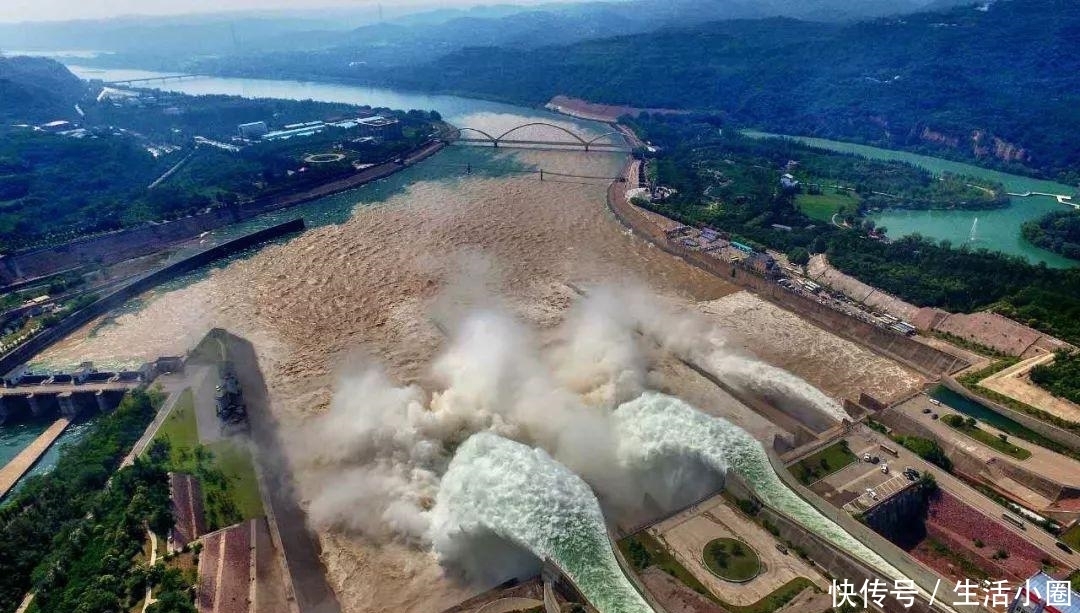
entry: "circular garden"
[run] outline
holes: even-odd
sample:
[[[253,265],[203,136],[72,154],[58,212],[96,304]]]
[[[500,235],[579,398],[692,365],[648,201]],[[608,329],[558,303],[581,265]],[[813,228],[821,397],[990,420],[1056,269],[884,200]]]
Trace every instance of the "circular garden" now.
[[[343,154],[339,153],[320,153],[316,154],[309,154],[304,159],[305,162],[314,164],[335,162],[343,160],[347,157]]]
[[[724,580],[735,582],[746,582],[757,576],[761,571],[761,562],[755,551],[744,542],[730,538],[717,538],[706,544],[703,551],[703,560],[706,567],[714,574]]]

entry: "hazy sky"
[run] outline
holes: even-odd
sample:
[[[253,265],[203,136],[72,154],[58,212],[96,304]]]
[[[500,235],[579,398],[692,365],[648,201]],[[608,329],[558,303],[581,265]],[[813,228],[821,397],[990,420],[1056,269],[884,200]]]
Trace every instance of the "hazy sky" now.
[[[235,0],[0,0],[0,22],[87,19],[105,18],[126,15],[166,15],[186,13],[202,13],[241,10],[318,10],[312,7],[373,7],[377,0]],[[393,7],[411,6],[435,8],[439,6],[468,6],[482,4],[537,4],[543,0],[383,0],[382,4],[388,11]]]

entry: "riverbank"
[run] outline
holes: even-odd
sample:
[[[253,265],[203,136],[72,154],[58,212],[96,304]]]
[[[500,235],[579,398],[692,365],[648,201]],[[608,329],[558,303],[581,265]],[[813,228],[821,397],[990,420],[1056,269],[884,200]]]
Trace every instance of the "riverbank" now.
[[[303,219],[295,219],[249,233],[201,251],[152,271],[136,277],[114,289],[97,300],[74,312],[51,327],[35,336],[25,343],[0,357],[0,371],[5,373],[25,362],[88,322],[112,309],[122,306],[125,302],[154,287],[209,263],[252,246],[303,230],[305,226]]]
[[[100,235],[78,239],[67,243],[9,254],[0,258],[0,278],[5,284],[18,283],[29,278],[42,278],[90,264],[108,266],[128,260],[153,254],[179,245],[212,231],[248,220],[268,212],[280,210],[353,189],[390,176],[432,156],[446,145],[440,141],[430,141],[397,160],[386,162],[315,186],[228,206],[219,207],[178,220],[145,225]]]
[[[747,289],[762,298],[796,314],[807,321],[845,339],[864,346],[885,357],[903,364],[928,377],[935,378],[961,370],[970,365],[966,360],[899,334],[887,331],[850,316],[813,299],[788,291],[777,284],[743,267],[671,242],[663,229],[651,219],[655,214],[643,211],[629,202],[627,191],[640,183],[640,162],[629,157],[621,173],[625,180],[613,182],[607,192],[607,208],[626,228],[667,253],[719,278]]]
[[[972,249],[983,248],[1021,257],[1034,264],[1042,262],[1053,268],[1067,268],[1076,266],[1077,262],[1030,244],[1021,235],[1022,223],[1060,209],[1071,202],[1057,197],[1077,192],[1076,188],[1056,182],[998,171],[971,164],[924,155],[842,141],[744,130],[742,134],[755,138],[783,138],[816,148],[877,160],[898,161],[913,165],[936,175],[947,173],[1003,184],[1011,201],[1009,206],[997,209],[971,210],[885,210],[869,215],[877,225],[887,227],[889,236],[895,238],[915,234],[934,239],[948,241],[955,246],[965,245]]]

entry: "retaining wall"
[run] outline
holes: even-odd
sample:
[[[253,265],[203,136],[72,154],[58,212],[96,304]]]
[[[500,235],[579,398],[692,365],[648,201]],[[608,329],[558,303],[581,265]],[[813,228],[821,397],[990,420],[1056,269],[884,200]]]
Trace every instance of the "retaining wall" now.
[[[846,512],[830,504],[813,493],[801,484],[786,469],[783,463],[775,453],[766,450],[770,462],[774,470],[787,487],[825,516],[876,553],[904,575],[929,593],[933,593],[941,578],[933,571],[910,556],[904,551],[865,525],[859,522]],[[845,554],[844,557],[852,572],[861,571],[858,584],[869,575],[880,576],[877,572],[870,569],[862,563]],[[818,551],[822,547],[829,549],[836,555],[836,550],[829,544],[792,521],[784,519],[796,535],[811,535],[818,544]],[[928,603],[923,602],[923,611],[937,610],[929,608]],[[951,597],[951,592],[943,580],[942,586]],[[856,578],[840,575],[839,577],[853,580]],[[938,589],[938,597],[942,597],[942,590]],[[799,544],[795,539],[789,539],[794,543]],[[886,582],[892,587],[892,580]],[[813,551],[804,547],[807,552]]]
[[[132,298],[160,284],[187,273],[209,263],[255,245],[304,229],[305,225],[303,219],[294,219],[286,222],[241,236],[139,276],[98,299],[94,302],[62,319],[59,323],[35,336],[27,342],[0,357],[0,373],[5,373],[26,362],[35,355],[74,331],[94,318],[122,305]]]
[[[173,221],[143,226],[75,240],[68,243],[16,253],[1,258],[0,277],[5,283],[19,279],[43,277],[88,264],[107,266],[129,259],[154,253],[169,245],[197,236],[201,233],[240,221],[239,211],[231,206]]]
[[[445,145],[440,142],[430,142],[408,154],[403,163],[389,162],[334,180],[288,193],[269,196],[230,206],[221,207],[174,221],[149,224],[76,240],[64,244],[28,250],[0,257],[0,284],[17,284],[23,280],[45,277],[86,265],[108,266],[129,259],[154,253],[179,242],[193,238],[205,232],[246,220],[264,213],[289,207],[351,189],[387,177],[440,151]]]
[[[936,377],[958,371],[970,365],[966,360],[849,316],[807,297],[787,291],[774,282],[757,275],[747,269],[700,252],[689,249],[669,241],[662,231],[625,199],[626,183],[615,182],[609,188],[607,198],[609,209],[622,224],[666,252],[719,277],[746,288],[763,298],[797,314],[826,330],[848,340],[868,347],[878,353],[906,365],[927,376]]]
[[[900,432],[936,441],[942,448],[947,456],[953,463],[953,470],[979,482],[991,482],[1003,475],[1054,501],[1060,498],[1066,486],[1056,481],[1030,471],[1005,459],[995,459],[990,462],[968,452],[964,447],[949,440],[944,440],[923,424],[900,411],[887,410],[879,415],[879,421]],[[957,437],[964,437],[963,433],[957,432]]]

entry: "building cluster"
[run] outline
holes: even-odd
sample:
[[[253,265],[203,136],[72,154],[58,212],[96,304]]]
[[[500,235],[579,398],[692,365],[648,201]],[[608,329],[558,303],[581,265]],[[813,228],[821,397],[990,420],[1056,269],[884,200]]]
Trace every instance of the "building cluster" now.
[[[284,125],[279,130],[271,130],[266,121],[256,121],[238,125],[238,137],[248,142],[263,141],[275,141],[314,135],[331,128],[355,131],[360,138],[381,139],[399,138],[403,132],[399,119],[376,115],[333,122],[313,121]]]
[[[729,234],[707,227],[701,229],[681,225],[664,232],[669,241],[685,248],[702,252],[726,262],[744,267],[767,279],[773,280],[785,290],[811,298],[826,306],[881,328],[908,336],[916,334],[916,326],[893,315],[874,311],[840,292],[834,292],[805,277],[795,267],[781,265],[781,255],[758,250],[747,244],[732,240]]]

